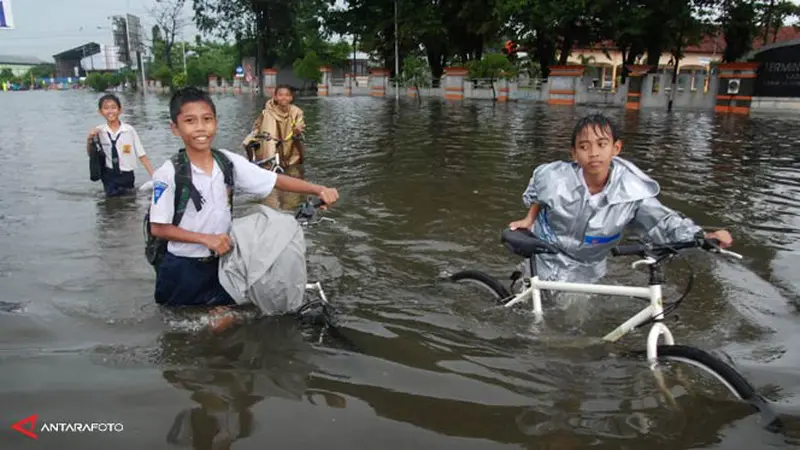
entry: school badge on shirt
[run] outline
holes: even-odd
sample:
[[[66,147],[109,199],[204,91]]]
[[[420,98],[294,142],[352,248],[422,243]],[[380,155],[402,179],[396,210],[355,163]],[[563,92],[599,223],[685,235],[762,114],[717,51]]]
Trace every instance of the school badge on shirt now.
[[[123,153],[126,154],[130,154],[132,149],[132,146],[129,144],[124,144],[123,147]]]
[[[153,184],[153,204],[157,204],[160,198],[168,186],[165,182],[158,181]]]

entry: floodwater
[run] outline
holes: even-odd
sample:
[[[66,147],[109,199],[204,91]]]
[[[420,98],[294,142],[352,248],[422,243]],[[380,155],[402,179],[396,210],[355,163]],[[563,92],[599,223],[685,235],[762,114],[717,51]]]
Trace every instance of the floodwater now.
[[[800,445],[800,274],[800,153],[800,119],[789,115],[720,118],[705,113],[605,110],[624,128],[624,154],[662,183],[663,201],[708,227],[730,228],[744,261],[731,261],[705,254],[690,253],[697,276],[693,291],[667,323],[678,343],[701,347],[735,365],[771,403],[786,425],[782,432],[769,432],[753,409],[698,381],[671,382],[675,403],[666,402],[644,361],[625,352],[644,348],[646,331],[635,331],[613,346],[596,340],[644,306],[626,298],[573,299],[566,305],[546,310],[545,322],[537,325],[528,313],[493,310],[477,292],[443,281],[442,275],[473,267],[506,278],[519,261],[498,242],[503,226],[526,213],[520,197],[535,164],[565,157],[572,123],[591,109],[526,104],[454,103],[366,98],[298,98],[308,117],[306,179],[339,188],[342,202],[324,215],[334,220],[307,229],[309,277],[320,281],[340,311],[341,331],[353,345],[319,344],[289,321],[251,321],[214,336],[197,321],[157,309],[152,299],[154,274],[143,255],[142,220],[148,197],[105,200],[98,183],[89,182],[84,140],[89,128],[102,120],[96,113],[96,95],[79,92],[15,92],[0,95],[0,301],[19,305],[0,313],[0,443],[1,449],[84,448],[315,448],[606,449],[789,448]],[[124,119],[136,127],[154,164],[161,165],[181,144],[169,131],[167,97],[123,95]],[[216,146],[237,149],[264,100],[246,95],[216,95],[220,125]],[[11,429],[11,424],[36,413],[38,424],[65,422],[122,423],[123,431],[112,433],[40,433],[35,441]],[[645,282],[645,274],[629,271],[629,259],[613,262],[610,283]],[[669,265],[667,294],[679,294],[689,274],[684,262]],[[256,200],[239,195],[235,214],[244,215]],[[293,210],[298,198],[282,196],[282,207]],[[148,179],[140,167],[137,184]]]

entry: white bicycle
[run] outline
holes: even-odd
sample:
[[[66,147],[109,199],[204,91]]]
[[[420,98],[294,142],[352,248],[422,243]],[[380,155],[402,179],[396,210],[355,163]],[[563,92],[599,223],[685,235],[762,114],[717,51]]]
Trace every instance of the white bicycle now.
[[[738,399],[748,402],[763,415],[767,428],[774,430],[782,427],[781,421],[771,409],[767,402],[741,374],[728,364],[705,351],[689,346],[675,344],[673,335],[663,321],[665,316],[673,312],[686,297],[691,289],[694,278],[693,272],[681,297],[665,306],[662,296],[662,286],[665,281],[662,266],[664,261],[678,255],[680,250],[698,248],[740,259],[742,255],[719,248],[717,240],[701,239],[659,245],[643,243],[618,246],[611,251],[613,256],[637,255],[641,258],[632,264],[633,269],[646,265],[649,270],[648,287],[639,287],[548,281],[540,280],[536,273],[535,255],[560,253],[558,249],[551,244],[536,237],[528,230],[516,230],[504,229],[500,240],[513,253],[529,260],[530,277],[524,279],[520,271],[515,271],[510,278],[512,295],[496,278],[477,270],[467,270],[458,272],[450,276],[451,281],[475,283],[486,289],[494,295],[496,303],[505,307],[511,307],[528,302],[531,306],[536,322],[541,321],[543,316],[541,290],[549,291],[624,296],[649,300],[648,306],[603,337],[604,341],[615,342],[637,328],[651,324],[646,343],[646,358],[660,388],[671,400],[658,363],[667,360],[691,365],[700,368],[718,380]],[[664,345],[657,343],[662,336]]]
[[[285,171],[281,164],[280,155],[282,148],[286,143],[286,141],[272,136],[268,133],[264,132],[259,132],[252,137],[255,139],[245,146],[249,161],[265,169],[278,173],[282,173]],[[270,157],[256,160],[256,152],[260,149],[261,145],[260,140],[272,140],[276,142],[275,154]],[[293,140],[302,140],[302,135],[297,135]]]
[[[336,311],[329,301],[323,289],[321,282],[306,283],[306,291],[311,291],[317,293],[317,298],[306,302],[294,313],[295,318],[302,323],[322,328],[319,334],[318,340],[320,344],[326,334],[331,335],[340,340],[344,339],[337,329]],[[297,207],[294,216],[301,226],[306,227],[324,221],[335,222],[332,218],[318,217],[319,208],[325,203],[320,199],[309,197],[307,201]]]

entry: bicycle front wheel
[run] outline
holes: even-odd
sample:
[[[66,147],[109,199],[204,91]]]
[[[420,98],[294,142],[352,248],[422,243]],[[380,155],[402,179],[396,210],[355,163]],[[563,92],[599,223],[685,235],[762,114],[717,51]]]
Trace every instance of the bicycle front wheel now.
[[[472,284],[478,286],[490,294],[494,302],[498,304],[502,304],[502,300],[509,298],[511,296],[507,289],[495,278],[483,272],[476,270],[465,270],[456,273],[450,276],[450,280],[455,282]]]
[[[758,394],[753,386],[733,367],[707,352],[697,348],[681,345],[659,345],[657,349],[658,361],[668,367],[673,366],[688,365],[698,369],[715,379],[738,399],[748,403],[761,414],[766,429],[777,430],[783,427],[782,423],[770,406],[767,400]],[[675,367],[676,371],[681,372],[681,367]],[[646,351],[640,353],[646,355]],[[679,373],[679,378],[683,377]]]

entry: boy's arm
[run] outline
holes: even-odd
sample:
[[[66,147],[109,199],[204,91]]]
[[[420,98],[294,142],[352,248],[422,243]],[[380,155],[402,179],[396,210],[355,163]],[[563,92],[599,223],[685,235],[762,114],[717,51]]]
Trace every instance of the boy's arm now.
[[[169,224],[151,223],[151,234],[156,237],[171,241],[200,244],[205,246],[218,255],[222,255],[226,253],[231,249],[232,243],[230,236],[227,234],[207,234],[194,232]]]
[[[154,170],[150,161],[146,154],[144,147],[142,143],[138,134],[135,129],[131,128],[134,140],[134,147],[136,155],[137,155],[150,176],[152,178],[154,174]]]
[[[653,197],[641,201],[630,225],[633,231],[646,237],[656,243],[666,243],[670,242],[692,240],[699,234],[705,234],[702,228],[686,217],[662,204],[657,198]]]
[[[230,238],[226,235],[216,235],[193,232],[179,227],[172,224],[174,213],[174,202],[175,188],[173,172],[163,167],[153,174],[154,181],[153,194],[150,207],[150,214],[151,234],[156,237],[172,241],[201,244],[207,247],[218,254],[225,254],[230,248]]]
[[[338,201],[338,192],[334,189],[310,183],[298,178],[276,174],[249,162],[242,156],[226,150],[220,150],[233,162],[235,174],[235,183],[238,188],[250,194],[267,197],[275,187],[285,191],[319,196],[328,206]]]
[[[527,186],[522,195],[523,203],[529,207],[528,214],[522,219],[510,223],[509,228],[513,230],[521,228],[530,229],[533,225],[537,216],[541,209],[539,194],[547,175],[547,165],[539,166],[534,170]]]
[[[147,155],[143,155],[139,158],[145,168],[151,177],[152,178],[154,174],[154,170],[150,161]]]
[[[284,191],[313,195],[320,197],[327,205],[331,205],[337,201],[339,196],[337,190],[307,182],[301,179],[279,174],[275,183],[275,187]]]

